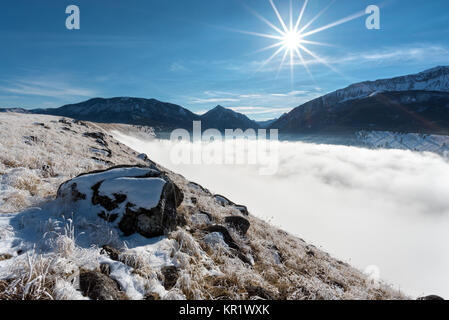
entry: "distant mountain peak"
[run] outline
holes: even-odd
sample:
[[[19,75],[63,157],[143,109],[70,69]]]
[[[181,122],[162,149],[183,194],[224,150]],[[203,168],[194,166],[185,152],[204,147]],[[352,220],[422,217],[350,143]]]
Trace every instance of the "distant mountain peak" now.
[[[226,108],[220,105],[218,105],[201,116],[201,119],[203,128],[213,128],[221,130],[230,129],[238,129],[259,128],[257,122],[250,119],[245,115],[228,108]]]

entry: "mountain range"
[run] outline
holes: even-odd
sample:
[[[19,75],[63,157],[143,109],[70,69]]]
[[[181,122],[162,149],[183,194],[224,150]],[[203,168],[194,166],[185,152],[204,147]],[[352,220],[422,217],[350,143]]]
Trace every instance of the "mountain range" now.
[[[152,99],[121,97],[105,99],[95,98],[81,103],[66,105],[60,108],[27,110],[18,108],[0,109],[2,111],[55,115],[103,123],[118,123],[151,126],[158,131],[169,131],[175,128],[192,129],[192,121],[202,121],[202,129],[215,128],[220,130],[229,129],[267,128],[279,129],[280,133],[350,133],[362,130],[387,131],[419,133],[449,134],[449,67],[437,67],[416,74],[354,84],[346,88],[335,91],[303,104],[277,119],[257,122],[238,112],[219,106],[202,115],[196,114],[181,106]]]
[[[255,121],[242,114],[223,107],[219,105],[202,115],[196,114],[181,106],[152,99],[126,97],[106,98],[94,98],[81,103],[65,105],[59,108],[39,109],[28,110],[21,108],[6,108],[0,109],[0,112],[10,112],[21,113],[42,114],[68,117],[80,120],[91,121],[101,123],[117,123],[137,125],[142,125],[154,127],[159,131],[172,130],[176,128],[192,129],[192,121],[201,121],[202,129],[216,128],[220,130],[241,128],[245,130],[249,128],[259,129],[259,124]]]
[[[387,79],[357,83],[343,89],[328,94],[308,102],[294,109],[271,124],[270,128],[277,128],[283,133],[329,133],[352,132],[363,130],[378,130],[402,132],[427,133],[449,133],[449,67],[437,67],[417,74]]]

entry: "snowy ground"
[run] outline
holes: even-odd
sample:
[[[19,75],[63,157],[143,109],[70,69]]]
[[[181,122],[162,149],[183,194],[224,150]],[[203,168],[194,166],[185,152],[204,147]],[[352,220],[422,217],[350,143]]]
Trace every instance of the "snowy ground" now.
[[[137,161],[142,164],[141,160],[136,160],[137,154],[125,146],[119,144],[106,134],[103,139],[88,137],[85,133],[103,132],[101,128],[93,124],[78,124],[60,117],[55,117],[39,115],[25,115],[10,113],[0,113],[0,212],[14,212],[27,208],[55,195],[56,190],[61,183],[84,172],[105,168],[114,164],[128,163]]]

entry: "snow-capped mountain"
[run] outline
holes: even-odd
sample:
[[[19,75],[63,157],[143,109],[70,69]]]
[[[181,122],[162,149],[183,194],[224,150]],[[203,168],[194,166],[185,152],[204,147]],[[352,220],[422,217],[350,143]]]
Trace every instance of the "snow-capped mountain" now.
[[[310,101],[296,108],[270,126],[285,132],[296,132],[339,131],[378,130],[412,132],[439,133],[449,133],[449,122],[447,121],[449,114],[449,67],[437,67],[417,74],[381,80],[358,83]]]
[[[202,126],[203,129],[212,128],[219,129],[217,130],[234,129],[238,128],[244,130],[250,128],[258,128],[259,126],[255,121],[251,120],[246,116],[242,114],[218,105],[214,108],[201,116]]]
[[[324,100],[334,101],[334,99],[338,101],[344,101],[354,99],[359,99],[374,94],[385,92],[410,91],[418,90],[427,91],[449,92],[449,67],[439,66],[416,74],[397,77],[389,79],[384,79],[373,81],[367,81],[351,85],[344,89],[338,90],[323,97]]]

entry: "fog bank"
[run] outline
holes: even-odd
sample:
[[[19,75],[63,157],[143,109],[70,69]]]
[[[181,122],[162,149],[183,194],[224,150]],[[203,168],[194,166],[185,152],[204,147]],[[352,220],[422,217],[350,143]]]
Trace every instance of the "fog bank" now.
[[[330,145],[321,145],[298,142],[282,142],[279,146],[279,166],[276,176],[259,176],[258,167],[253,165],[205,165],[172,164],[169,156],[172,143],[167,140],[144,141],[114,132],[115,138],[140,152],[145,153],[154,161],[217,193],[223,194],[235,202],[247,205],[252,214],[264,218],[330,253],[337,258],[344,260],[363,270],[372,265],[379,266],[381,278],[412,295],[437,294],[449,299],[449,163],[439,156],[429,153],[418,153],[400,150],[369,150],[361,148]]]

